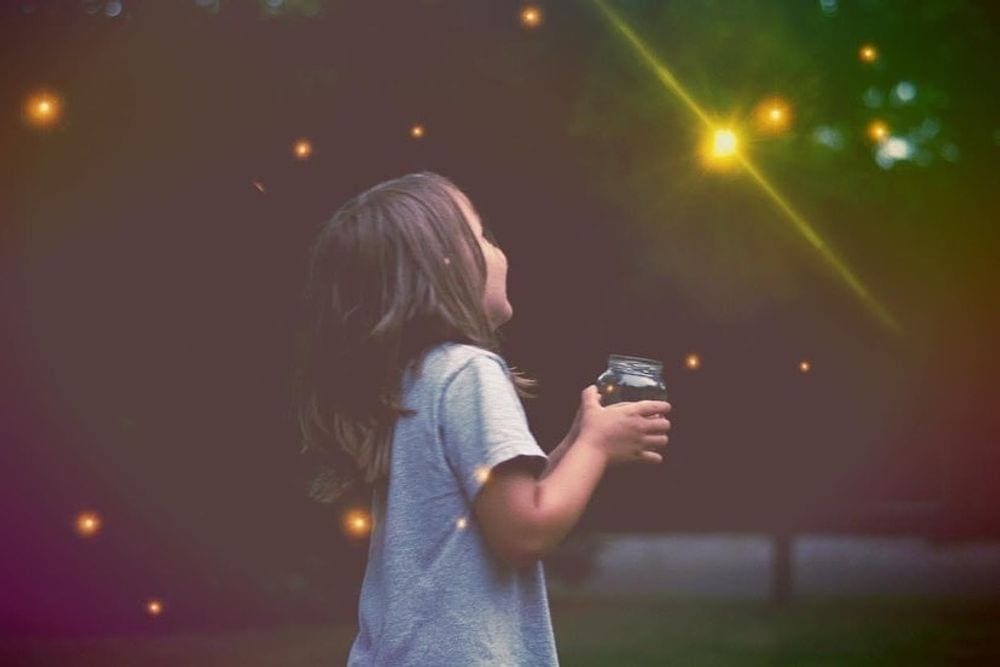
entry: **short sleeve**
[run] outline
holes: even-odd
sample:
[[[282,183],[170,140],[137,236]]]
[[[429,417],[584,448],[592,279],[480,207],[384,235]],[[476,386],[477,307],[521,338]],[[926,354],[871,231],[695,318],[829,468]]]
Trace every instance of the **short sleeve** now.
[[[501,362],[482,353],[471,358],[452,376],[446,381],[441,394],[438,412],[445,458],[457,477],[470,503],[474,502],[477,493],[496,465],[519,456],[533,457],[539,468],[549,459],[530,432],[522,404],[514,386]]]

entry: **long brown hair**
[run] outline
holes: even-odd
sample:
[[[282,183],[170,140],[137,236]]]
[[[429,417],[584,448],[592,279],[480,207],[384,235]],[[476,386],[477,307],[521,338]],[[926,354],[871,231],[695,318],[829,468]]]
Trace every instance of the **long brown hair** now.
[[[424,171],[383,182],[347,201],[320,229],[308,251],[306,282],[301,297],[301,326],[296,335],[293,375],[293,403],[302,453],[311,461],[307,494],[317,502],[332,503],[349,491],[365,491],[388,478],[390,449],[396,419],[417,413],[400,405],[401,380],[406,369],[412,363],[418,373],[425,351],[437,344],[448,341],[471,344],[500,354],[500,340],[488,321],[483,305],[487,266],[478,241],[453,196],[459,190],[448,178]],[[511,366],[511,379],[519,396],[530,399],[537,382]]]

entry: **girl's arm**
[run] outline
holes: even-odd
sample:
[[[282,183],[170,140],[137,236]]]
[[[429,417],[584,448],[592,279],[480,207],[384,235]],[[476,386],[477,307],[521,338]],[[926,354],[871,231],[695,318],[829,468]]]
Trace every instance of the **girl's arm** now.
[[[529,553],[540,559],[561,543],[566,536],[579,520],[609,464],[607,450],[582,438],[573,442],[564,439],[550,457],[549,466],[536,483],[534,491],[534,520],[530,523],[533,529],[529,538]]]
[[[580,518],[608,465],[608,455],[605,449],[584,439],[571,440],[567,437],[549,456],[548,466],[538,478],[522,457],[496,466],[475,500],[475,511],[486,539],[494,554],[513,567],[524,567],[542,558],[563,540]]]
[[[548,459],[547,466],[540,475],[539,480],[544,479],[549,476],[571,445],[572,443],[568,434],[552,452],[548,452]]]

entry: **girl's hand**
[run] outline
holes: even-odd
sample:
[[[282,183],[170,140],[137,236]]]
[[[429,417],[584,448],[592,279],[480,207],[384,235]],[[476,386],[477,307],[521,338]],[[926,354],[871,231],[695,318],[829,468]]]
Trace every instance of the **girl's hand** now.
[[[574,438],[599,447],[607,455],[609,463],[643,462],[655,464],[662,463],[663,455],[651,450],[665,448],[669,440],[667,433],[671,425],[664,415],[671,410],[671,405],[664,401],[647,400],[616,403],[605,407],[601,404],[597,385],[591,384],[582,391],[580,407],[570,431]]]

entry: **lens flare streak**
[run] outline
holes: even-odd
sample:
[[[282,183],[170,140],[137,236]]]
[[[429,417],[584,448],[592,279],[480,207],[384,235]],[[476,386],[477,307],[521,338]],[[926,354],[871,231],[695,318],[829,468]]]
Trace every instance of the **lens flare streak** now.
[[[737,148],[735,155],[738,161],[773,202],[789,219],[795,227],[826,260],[831,264],[864,303],[870,308],[883,323],[896,333],[902,332],[900,326],[887,311],[867,290],[861,282],[824,242],[808,223],[777,191],[754,164]],[[603,0],[592,0],[605,17],[635,50],[663,83],[682,100],[687,107],[713,132],[718,129],[715,123],[680,83],[670,70],[660,62],[631,29]]]

